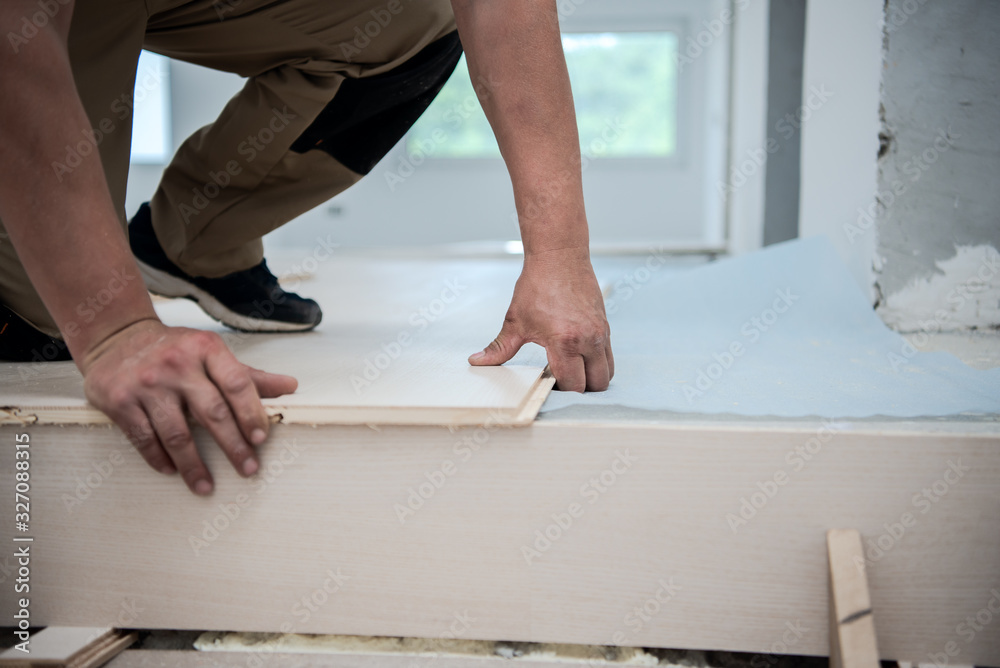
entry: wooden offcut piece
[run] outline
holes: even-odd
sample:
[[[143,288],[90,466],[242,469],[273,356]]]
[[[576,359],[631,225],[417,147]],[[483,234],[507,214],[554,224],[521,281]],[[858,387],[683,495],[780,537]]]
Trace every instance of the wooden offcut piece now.
[[[827,532],[830,593],[830,668],[879,668],[879,657],[872,606],[865,569],[866,560],[860,534],[854,529],[834,529]]]
[[[28,645],[28,653],[13,647],[0,654],[0,666],[7,668],[99,668],[136,641],[137,634],[133,632],[123,632],[112,628],[78,627],[50,627],[31,636]]]

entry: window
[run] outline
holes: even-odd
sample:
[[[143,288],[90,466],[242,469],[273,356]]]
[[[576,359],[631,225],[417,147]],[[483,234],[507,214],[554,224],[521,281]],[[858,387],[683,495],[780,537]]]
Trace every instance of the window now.
[[[727,0],[567,0],[560,2],[564,49],[573,87],[584,160],[584,185],[592,243],[597,250],[643,249],[650,245],[715,250],[725,245],[725,204],[716,187],[725,175],[728,137],[730,22],[720,19],[733,5]],[[463,61],[449,83],[409,134],[364,180],[323,209],[326,220],[337,219],[336,234],[345,245],[397,244],[438,244],[454,242],[505,241],[518,238],[517,219],[509,179]],[[374,230],[392,231],[374,238]],[[698,45],[692,58],[691,41]]]
[[[767,9],[736,0],[560,0],[564,49],[572,83],[584,162],[584,184],[592,245],[598,250],[642,250],[650,246],[718,250],[726,247],[726,205],[717,186],[725,181],[730,130],[729,106],[732,27],[752,25],[744,19]],[[406,137],[357,185],[268,237],[274,243],[291,246],[312,243],[316,236],[331,235],[345,246],[396,246],[517,240],[517,219],[508,174],[475,94],[464,59],[443,91]],[[162,163],[168,159],[171,143],[166,59],[144,53],[137,78],[133,162]],[[183,135],[214,119],[226,97],[241,86],[238,78],[174,62],[177,116],[172,123]],[[742,102],[735,106],[734,147],[743,126],[760,124],[746,110],[764,98],[758,86],[740,86],[745,77],[732,83]],[[754,49],[761,50],[766,32],[753,33]],[[135,186],[145,171],[141,163],[133,172]],[[740,205],[737,212],[756,208]]]
[[[138,164],[163,164],[170,159],[170,115],[169,111],[170,91],[168,60],[163,56],[143,51],[138,62],[134,92],[131,162]]]
[[[581,33],[564,35],[563,44],[573,89],[582,150],[597,157],[669,157],[675,155],[677,132],[676,106],[677,88],[677,35],[670,32],[636,32],[632,33]],[[464,56],[451,79],[408,135],[406,146],[411,157],[419,154],[426,145],[440,144],[435,153],[437,158],[500,158],[500,153],[491,129],[477,101]],[[629,128],[630,132],[616,132],[614,141],[605,141],[609,127]]]

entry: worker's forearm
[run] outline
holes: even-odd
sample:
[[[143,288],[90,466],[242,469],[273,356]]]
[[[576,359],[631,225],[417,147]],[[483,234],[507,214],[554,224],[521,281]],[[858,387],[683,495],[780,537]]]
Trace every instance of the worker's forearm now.
[[[571,249],[585,253],[589,242],[583,198],[579,141],[570,85],[560,38],[556,5],[553,0],[452,0],[472,79],[476,83],[482,105],[497,138],[512,181],[526,256]]]
[[[74,143],[90,126],[74,84],[65,43],[70,11],[65,10],[15,53],[6,48],[0,56],[0,127],[0,215],[32,283],[61,330],[75,359],[80,363],[87,352],[111,334],[138,320],[156,317],[113,207],[97,150],[82,158],[82,163],[69,171],[55,170],[53,164],[64,162],[66,146]],[[36,7],[32,3],[6,0],[0,10],[0,34]]]

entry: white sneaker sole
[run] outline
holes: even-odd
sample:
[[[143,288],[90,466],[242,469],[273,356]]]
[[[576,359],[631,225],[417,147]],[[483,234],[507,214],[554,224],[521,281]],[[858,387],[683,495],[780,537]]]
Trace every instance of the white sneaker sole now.
[[[250,317],[232,311],[207,292],[184,280],[150,266],[137,259],[140,272],[149,291],[160,296],[172,298],[186,298],[196,302],[205,313],[217,321],[231,328],[241,331],[250,332],[273,333],[306,331],[315,328],[316,324],[301,324]]]

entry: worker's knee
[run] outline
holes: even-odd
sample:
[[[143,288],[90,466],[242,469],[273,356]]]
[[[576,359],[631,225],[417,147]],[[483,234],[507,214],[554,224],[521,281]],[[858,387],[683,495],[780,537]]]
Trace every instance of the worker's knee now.
[[[324,151],[350,169],[360,174],[367,174],[374,166],[402,137],[434,99],[452,73],[462,53],[462,47],[456,31],[451,31],[428,45],[393,69],[379,74],[345,80],[333,99],[291,147],[294,152],[303,153],[312,150]]]

